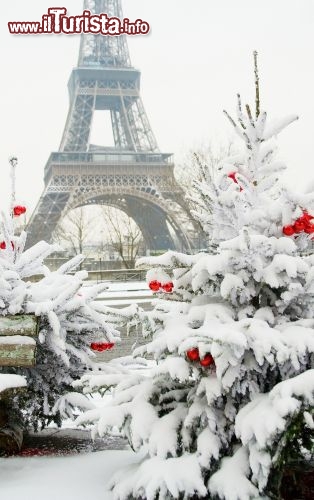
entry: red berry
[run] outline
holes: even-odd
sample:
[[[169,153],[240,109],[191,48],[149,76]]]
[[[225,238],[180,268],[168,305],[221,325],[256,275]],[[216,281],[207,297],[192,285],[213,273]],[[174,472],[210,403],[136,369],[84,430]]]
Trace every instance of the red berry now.
[[[208,367],[214,364],[214,360],[211,354],[210,355],[209,353],[205,355],[203,359],[200,360],[200,362],[201,366],[206,367]]]
[[[293,227],[295,232],[298,233],[303,232],[305,229],[305,223],[301,221],[297,220],[295,221],[297,222],[295,222]]]
[[[173,290],[173,286],[174,286],[172,282],[168,282],[166,283],[161,285],[164,292],[169,293],[171,293]]]
[[[150,284],[148,285],[151,290],[155,292],[156,292],[157,290],[158,292],[161,287],[161,283],[159,281],[155,280],[152,281],[148,283]]]
[[[19,216],[26,212],[26,208],[27,207],[18,205],[13,208],[13,212],[14,216]]]
[[[295,232],[294,227],[290,225],[286,226],[284,226],[282,231],[285,235],[290,236],[294,234]]]
[[[193,348],[189,350],[186,353],[187,356],[190,361],[199,361],[200,357],[199,356],[199,349],[197,348]]]

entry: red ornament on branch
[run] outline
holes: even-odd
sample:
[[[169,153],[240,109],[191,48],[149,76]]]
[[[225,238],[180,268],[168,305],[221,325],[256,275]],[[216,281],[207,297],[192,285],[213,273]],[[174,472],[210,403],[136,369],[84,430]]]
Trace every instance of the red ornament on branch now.
[[[90,344],[90,348],[95,351],[102,352],[106,350],[109,350],[113,348],[115,344],[113,343],[112,343],[94,342]]]
[[[3,242],[0,242],[0,249],[4,250],[6,249],[6,245],[5,241],[1,241]],[[12,250],[14,250],[15,246],[14,248],[14,243],[11,241]]]
[[[173,282],[168,282],[166,283],[161,285],[163,291],[167,293],[171,293],[173,290],[173,286],[174,288]]]
[[[228,177],[234,181],[235,183],[239,183],[238,182],[236,178],[236,173],[238,172],[230,172],[228,175]]]
[[[186,352],[187,358],[191,361],[196,362],[194,361],[199,361],[200,359],[199,353],[199,349],[197,348],[192,348]]]
[[[298,233],[303,232],[305,228],[305,225],[303,221],[299,219],[297,220],[296,221],[293,226],[295,232]]]
[[[305,226],[305,230],[304,231],[308,234],[312,234],[314,231],[314,224],[308,224]]]
[[[304,232],[304,233],[311,234],[314,232],[314,226],[311,222],[314,218],[313,216],[309,214],[306,210],[304,210],[302,216],[301,216],[297,219],[295,221],[293,225],[288,225],[283,227],[282,231],[286,236],[290,236]]]
[[[285,236],[290,236],[296,233],[295,232],[295,231],[293,226],[291,225],[287,225],[289,226],[284,226],[282,232],[283,230],[283,234],[287,235]]]
[[[149,285],[149,288],[154,292],[158,292],[161,287],[161,283],[159,281],[155,280],[151,281],[150,280],[148,287]]]
[[[25,206],[17,205],[18,206],[14,206],[13,211],[14,216],[19,216],[25,213],[26,212],[26,208]]]
[[[231,172],[227,175],[228,177],[228,178],[232,179],[234,183],[238,184],[238,179],[237,181],[236,174],[239,172],[233,171],[235,172]],[[240,185],[240,191],[243,191],[243,189]]]
[[[303,215],[299,218],[302,219],[305,221],[309,221],[308,222],[314,218],[313,216],[309,214],[305,209],[303,212]]]
[[[209,353],[207,353],[200,361],[201,366],[206,367],[208,367],[215,364],[212,355]]]

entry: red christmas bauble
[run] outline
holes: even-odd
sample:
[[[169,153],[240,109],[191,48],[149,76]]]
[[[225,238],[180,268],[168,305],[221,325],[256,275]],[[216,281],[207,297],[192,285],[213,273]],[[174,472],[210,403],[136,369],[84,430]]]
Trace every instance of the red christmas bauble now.
[[[14,216],[19,216],[25,213],[26,211],[26,207],[24,206],[18,205],[13,208],[13,212]]]
[[[287,225],[289,226],[284,226],[282,231],[285,235],[290,236],[294,234],[295,232],[294,227],[291,225]]]
[[[311,224],[309,223],[305,225],[305,230],[304,228],[305,233],[310,234],[312,234],[314,231],[314,224]]]
[[[2,250],[6,249],[6,245],[5,241],[1,241],[3,242],[0,242],[0,249],[2,249]],[[14,248],[14,243],[11,241],[12,250],[14,250],[15,246]]]
[[[189,350],[186,353],[187,356],[190,361],[199,361],[200,357],[199,356],[199,349],[197,348],[193,348]]]
[[[173,286],[174,288],[173,282],[168,282],[166,283],[161,285],[164,292],[169,293],[171,293],[173,290]]]
[[[148,285],[151,290],[155,292],[156,292],[157,290],[158,292],[161,287],[161,283],[159,281],[155,280],[152,281],[148,283],[150,284]]]
[[[90,344],[90,348],[95,351],[101,352],[107,350],[109,350],[113,348],[115,344],[113,343],[112,343],[94,342]]]
[[[313,219],[313,216],[309,214],[305,209],[303,212],[303,215],[297,220],[305,221],[303,222],[308,222]]]
[[[303,232],[305,229],[305,223],[303,221],[297,220],[296,220],[293,226],[295,232],[298,233]]]
[[[208,367],[214,364],[214,360],[211,354],[210,355],[209,353],[205,355],[203,359],[200,360],[200,362],[201,366],[206,367]]]

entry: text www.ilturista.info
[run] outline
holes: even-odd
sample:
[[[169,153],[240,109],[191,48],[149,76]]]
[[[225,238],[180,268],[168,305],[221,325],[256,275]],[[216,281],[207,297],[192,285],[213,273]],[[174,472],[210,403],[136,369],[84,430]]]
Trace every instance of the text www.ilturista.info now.
[[[63,7],[48,8],[48,14],[43,14],[41,23],[37,21],[31,22],[26,22],[20,21],[12,22],[8,22],[8,28],[11,34],[91,34],[95,35],[98,34],[110,36],[129,35],[137,35],[149,33],[150,27],[149,23],[141,19],[131,22],[128,18],[108,17],[107,13],[94,14],[88,10],[84,10],[82,15],[74,16],[67,16],[67,9]]]

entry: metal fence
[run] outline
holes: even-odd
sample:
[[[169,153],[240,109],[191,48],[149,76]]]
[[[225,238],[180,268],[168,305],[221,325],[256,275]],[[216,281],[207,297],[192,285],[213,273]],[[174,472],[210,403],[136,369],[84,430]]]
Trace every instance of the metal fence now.
[[[114,269],[110,270],[104,270],[88,271],[88,279],[93,280],[98,282],[103,281],[144,281],[146,276],[146,270],[128,269]]]
[[[124,281],[122,282],[131,281],[144,281],[146,277],[146,270],[130,269],[104,269],[102,270],[96,270],[88,271],[88,280],[99,282],[108,281]],[[38,281],[44,276],[40,275],[36,275],[26,279],[30,281]]]

